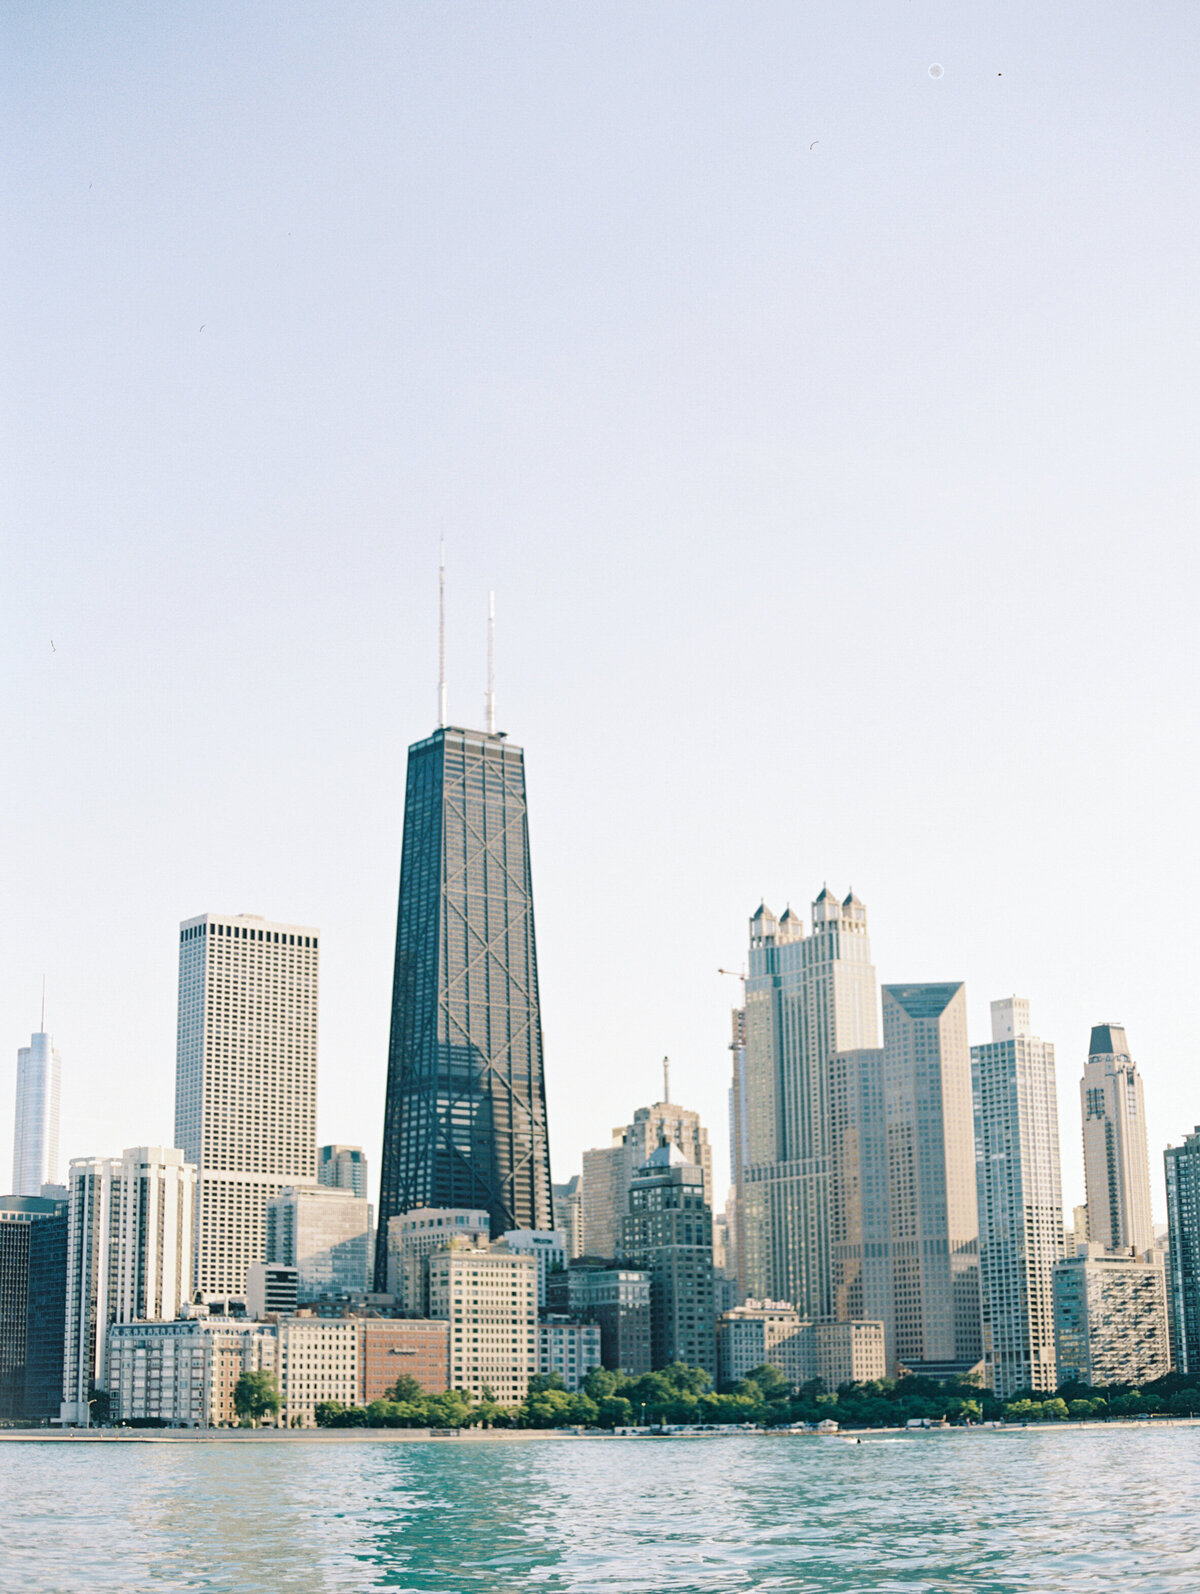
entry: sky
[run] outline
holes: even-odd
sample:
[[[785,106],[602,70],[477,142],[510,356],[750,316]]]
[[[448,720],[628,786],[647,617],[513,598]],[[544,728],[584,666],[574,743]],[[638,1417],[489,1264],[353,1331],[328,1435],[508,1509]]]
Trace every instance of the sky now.
[[[148,4],[13,0],[3,9],[0,654],[4,677],[0,953],[0,1163],[10,1143],[17,1048],[38,1025],[41,982],[63,1067],[62,1159],[172,1141],[178,923],[191,915],[249,911],[322,929],[319,1138],[362,1144],[378,1170],[406,751],[436,723],[437,542],[446,539],[450,720],[482,722],[487,592],[496,591],[498,723],[526,752],[554,1178],[660,1092],[661,1057],[671,1055],[673,1096],[703,1113],[725,1182],[729,1018],[755,906],[807,908],[824,883],[865,900],[880,982],[966,980],[973,1042],[989,1039],[988,1000],[1019,992],[1057,1053],[1065,1205],[1083,1200],[1078,1085],[1092,1024],[1123,1021],[1144,1079],[1156,1210],[1162,1215],[1161,1151],[1200,1121],[1197,1069],[1197,332],[1199,11],[1187,4],[671,3]]]

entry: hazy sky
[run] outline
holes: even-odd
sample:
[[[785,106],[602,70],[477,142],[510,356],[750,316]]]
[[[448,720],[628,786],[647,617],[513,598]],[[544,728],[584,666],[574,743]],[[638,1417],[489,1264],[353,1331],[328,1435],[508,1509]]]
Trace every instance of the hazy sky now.
[[[725,1180],[728,1015],[755,905],[807,907],[825,880],[866,900],[880,981],[966,979],[974,1040],[988,1039],[988,999],[1018,991],[1058,1050],[1065,1201],[1083,1199],[1077,1085],[1092,1023],[1123,1020],[1144,1076],[1157,1207],[1163,1147],[1200,1121],[1197,1002],[1197,153],[1200,14],[1194,4],[636,3],[77,4],[13,0],[4,7],[4,549],[0,630],[6,688],[0,941],[0,1178],[7,1178],[16,1049],[36,1026],[42,972],[64,1068],[63,1158],[172,1139],[178,922],[194,913],[251,911],[322,928],[320,1138],[364,1143],[377,1172],[406,751],[435,721],[437,539],[447,538],[451,720],[481,722],[487,589],[497,590],[499,723],[526,748],[555,1178],[659,1091],[661,1055],[672,1055],[674,1095],[703,1111]]]

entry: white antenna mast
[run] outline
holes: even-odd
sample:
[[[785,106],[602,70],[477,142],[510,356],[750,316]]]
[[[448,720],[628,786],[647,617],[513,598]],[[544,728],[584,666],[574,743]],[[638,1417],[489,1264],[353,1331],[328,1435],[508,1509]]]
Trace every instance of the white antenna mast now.
[[[669,1104],[671,1100],[669,1078],[670,1068],[669,1057],[664,1056],[663,1061],[663,1078],[664,1102]]]
[[[439,632],[438,655],[439,678],[438,683],[438,697],[439,727],[445,727],[447,723],[447,688],[445,668],[445,559],[443,538],[440,543],[439,578]]]
[[[485,696],[485,727],[488,735],[494,735],[496,728],[495,699],[494,641],[495,627],[495,611],[494,592],[489,592],[487,647],[487,688]]]

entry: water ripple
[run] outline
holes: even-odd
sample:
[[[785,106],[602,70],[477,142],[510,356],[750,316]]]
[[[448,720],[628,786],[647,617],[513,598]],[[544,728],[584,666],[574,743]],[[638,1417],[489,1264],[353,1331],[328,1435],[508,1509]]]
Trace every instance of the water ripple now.
[[[854,1444],[812,1439],[458,1441],[453,1443],[0,1444],[0,1480],[6,1505],[0,1536],[0,1594],[191,1594],[364,1594],[383,1589],[399,1594],[730,1594],[1107,1594],[1118,1580],[1138,1594],[1194,1594],[1200,1581],[1200,1429],[935,1434]]]

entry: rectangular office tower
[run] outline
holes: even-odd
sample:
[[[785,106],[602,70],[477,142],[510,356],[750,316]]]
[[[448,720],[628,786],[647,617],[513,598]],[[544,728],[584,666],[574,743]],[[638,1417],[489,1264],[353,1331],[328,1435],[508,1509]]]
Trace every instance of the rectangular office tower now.
[[[195,1288],[205,1293],[243,1294],[249,1265],[264,1259],[266,1203],[291,1185],[316,1183],[315,1138],[319,948],[317,932],[309,927],[270,922],[253,915],[224,916],[204,914],[181,925],[175,1140],[199,1171],[196,1211]]]
[[[1080,1084],[1089,1242],[1111,1251],[1131,1251],[1141,1256],[1154,1247],[1146,1123],[1141,1079],[1130,1052],[1124,1027],[1103,1023],[1092,1028],[1088,1057]]]
[[[1003,1400],[1022,1390],[1053,1392],[1057,1386],[1053,1289],[1054,1267],[1064,1253],[1056,1094],[1053,1046],[1032,1035],[1027,1001],[1012,998],[991,1002],[992,1043],[971,1048],[985,1385]]]
[[[978,1257],[978,1229],[971,1086],[971,1063],[967,1037],[965,988],[960,982],[883,987],[884,1066],[887,1120],[889,1219],[896,1357],[903,1367],[933,1376],[964,1373],[975,1367],[982,1355]]]
[[[549,1230],[553,1222],[523,752],[500,735],[443,727],[409,749],[385,1114],[375,1286],[386,1287],[388,1220],[415,1207],[488,1209],[493,1238],[515,1228]]]

